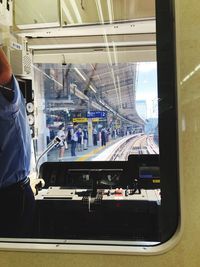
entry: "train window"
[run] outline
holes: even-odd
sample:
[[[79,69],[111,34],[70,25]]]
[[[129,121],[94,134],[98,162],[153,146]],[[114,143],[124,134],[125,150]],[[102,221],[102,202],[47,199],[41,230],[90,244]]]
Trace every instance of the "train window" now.
[[[169,240],[176,232],[179,221],[178,180],[178,161],[176,83],[174,11],[173,1],[135,0],[125,1],[109,0],[81,1],[61,0],[59,5],[60,15],[60,27],[51,28],[51,16],[37,25],[36,18],[32,31],[29,18],[23,17],[23,26],[19,23],[16,34],[26,42],[26,56],[32,55],[32,89],[31,100],[34,104],[27,103],[27,109],[32,136],[35,158],[33,169],[45,180],[45,185],[36,196],[36,211],[31,233],[28,237],[31,243],[51,243],[64,248],[64,244],[92,251],[94,244],[97,250],[123,251],[127,248],[131,253],[135,247],[150,248],[155,247]],[[16,1],[15,14],[20,22],[21,7]],[[19,1],[29,8],[29,1]]]

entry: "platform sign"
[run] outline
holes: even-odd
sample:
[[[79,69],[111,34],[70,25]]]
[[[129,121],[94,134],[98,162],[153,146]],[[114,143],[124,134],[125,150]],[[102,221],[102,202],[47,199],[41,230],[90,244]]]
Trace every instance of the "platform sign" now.
[[[99,122],[101,120],[98,118],[92,118],[92,122]]]
[[[86,113],[86,117],[89,118],[106,118],[107,116],[107,111],[89,111]]]
[[[74,122],[79,123],[87,123],[88,122],[88,118],[82,118],[84,117],[80,118],[73,118],[72,120],[74,124]],[[99,122],[100,119],[98,118],[92,118],[92,122]]]
[[[81,123],[85,123],[89,120],[86,118],[73,118],[72,121],[74,122]]]

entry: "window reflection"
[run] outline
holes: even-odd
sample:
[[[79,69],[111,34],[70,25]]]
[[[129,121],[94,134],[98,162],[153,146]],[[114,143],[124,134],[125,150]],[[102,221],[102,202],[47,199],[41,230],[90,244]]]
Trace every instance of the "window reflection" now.
[[[41,76],[39,87],[43,88],[44,108],[43,113],[40,114],[40,122],[42,116],[46,125],[40,124],[39,131],[46,136],[46,146],[57,135],[64,141],[48,153],[48,161],[103,161],[107,160],[112,161],[126,161],[129,155],[136,154],[159,154],[158,137],[158,119],[157,86],[157,69],[156,62],[128,62],[115,64],[101,63],[96,63],[74,64],[70,63],[56,64],[35,64],[35,72]]]
[[[93,1],[87,0],[82,1],[74,0],[61,0],[62,20],[62,26],[69,26],[87,24],[99,24],[110,23],[122,21],[129,21],[133,19],[155,17],[155,1],[153,0],[119,0],[97,0]]]

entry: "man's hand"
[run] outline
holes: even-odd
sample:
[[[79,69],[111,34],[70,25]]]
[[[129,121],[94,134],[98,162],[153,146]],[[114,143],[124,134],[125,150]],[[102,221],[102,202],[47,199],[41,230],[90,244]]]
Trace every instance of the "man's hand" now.
[[[30,185],[35,196],[36,195],[37,195],[39,190],[41,190],[45,185],[45,181],[43,179],[34,177],[34,175],[31,175],[30,178]]]

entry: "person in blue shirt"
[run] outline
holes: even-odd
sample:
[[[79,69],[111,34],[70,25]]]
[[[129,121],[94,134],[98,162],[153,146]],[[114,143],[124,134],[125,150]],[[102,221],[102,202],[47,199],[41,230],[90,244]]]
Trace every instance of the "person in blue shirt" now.
[[[35,201],[33,192],[31,188],[28,176],[30,171],[31,145],[31,137],[27,119],[24,101],[23,97],[16,79],[13,75],[11,67],[2,49],[0,47],[0,237],[28,237],[30,234],[30,229],[34,211]]]
[[[77,124],[78,123],[74,123],[73,128],[71,139],[71,156],[74,156],[72,157],[76,156],[76,145],[78,141],[78,136],[77,131],[78,133]]]

